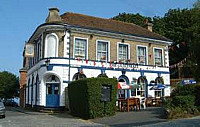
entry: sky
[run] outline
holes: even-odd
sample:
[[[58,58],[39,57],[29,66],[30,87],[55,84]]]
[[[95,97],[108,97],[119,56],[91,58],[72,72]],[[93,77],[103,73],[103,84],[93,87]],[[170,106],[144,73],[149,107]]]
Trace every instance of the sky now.
[[[110,18],[124,12],[129,13],[138,13],[144,16],[150,16],[148,17],[158,16],[163,17],[167,13],[169,9],[186,8],[191,8],[196,0],[0,0],[0,71],[8,71],[15,74],[15,75],[19,76],[19,71],[22,67],[22,59],[23,59],[22,55],[25,42],[28,40],[35,30],[40,24],[44,23],[46,18],[48,15],[48,8],[55,7],[59,9],[61,15],[65,12],[73,12],[93,16],[105,18]]]

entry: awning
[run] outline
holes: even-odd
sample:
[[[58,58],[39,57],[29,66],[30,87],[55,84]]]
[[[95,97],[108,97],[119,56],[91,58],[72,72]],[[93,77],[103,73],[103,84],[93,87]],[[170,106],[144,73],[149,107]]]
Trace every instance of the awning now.
[[[130,89],[131,87],[124,82],[118,82],[118,89]]]
[[[165,88],[166,87],[162,84],[157,84],[159,85],[156,85],[150,88],[150,90],[160,90]]]

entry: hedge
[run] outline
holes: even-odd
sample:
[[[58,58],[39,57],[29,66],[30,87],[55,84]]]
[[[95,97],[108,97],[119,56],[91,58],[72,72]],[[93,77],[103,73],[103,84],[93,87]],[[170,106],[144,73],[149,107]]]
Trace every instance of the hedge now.
[[[114,79],[105,78],[102,77],[98,78],[91,78],[83,79],[71,82],[68,87],[69,102],[70,110],[72,115],[78,116],[82,118],[87,119],[99,117],[114,115],[116,110],[116,105],[117,85],[117,80],[113,78]],[[111,101],[106,103],[106,105],[105,103],[101,101],[101,95],[102,85],[107,85],[111,87]]]
[[[196,85],[183,85],[178,86],[172,91],[171,96],[166,102],[165,105],[166,117],[171,119],[172,118],[188,117],[188,116],[196,114],[200,114],[200,84]]]

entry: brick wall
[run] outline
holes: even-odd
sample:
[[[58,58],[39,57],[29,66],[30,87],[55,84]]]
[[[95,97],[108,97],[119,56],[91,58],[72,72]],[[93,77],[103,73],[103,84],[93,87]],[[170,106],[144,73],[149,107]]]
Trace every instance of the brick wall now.
[[[117,39],[108,37],[91,35],[91,34],[73,33],[72,32],[71,45],[72,49],[71,50],[71,57],[73,57],[73,49],[74,37],[88,38],[88,48],[89,46],[88,53],[88,59],[91,60],[96,60],[96,42],[97,40],[101,40],[110,41],[110,60],[113,61],[117,61],[117,44],[118,42],[122,42],[122,39]],[[130,57],[131,63],[136,63],[137,61],[137,57],[136,46],[139,45],[147,46],[148,50],[148,63],[149,65],[153,65],[154,63],[153,51],[153,47],[162,48],[163,50],[163,56],[164,54],[164,49],[166,46],[167,45],[159,44],[152,44],[140,42],[131,41],[127,40],[124,40],[124,43],[128,43],[130,46]],[[166,65],[166,63],[163,64]],[[163,59],[165,59],[164,57]]]
[[[25,71],[21,70],[20,71],[20,107],[24,107],[25,102],[24,97],[25,99],[25,92],[26,84],[26,80],[27,72],[24,70]]]

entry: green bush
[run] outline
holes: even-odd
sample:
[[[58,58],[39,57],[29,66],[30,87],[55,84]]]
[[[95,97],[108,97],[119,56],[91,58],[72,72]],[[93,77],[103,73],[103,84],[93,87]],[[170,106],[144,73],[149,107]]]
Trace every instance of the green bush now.
[[[195,104],[196,106],[200,106],[200,84],[199,84],[195,86],[195,93],[194,91],[196,99],[195,100]]]
[[[188,96],[177,96],[173,97],[172,102],[172,103],[174,106],[175,107],[179,107],[183,109],[192,108],[194,107],[195,101],[195,97],[191,95],[186,95]]]
[[[166,100],[165,105],[166,117],[171,119],[172,118],[188,117],[188,116],[200,114],[200,85],[181,85],[183,86],[178,86],[173,90],[171,94],[171,98]]]
[[[176,96],[180,96],[193,95],[195,94],[195,85],[179,85],[171,92],[171,96],[172,98]]]
[[[114,115],[116,110],[116,105],[117,85],[117,80],[115,79],[104,78],[100,77],[101,78],[91,78],[74,81],[69,84],[68,88],[69,102],[70,110],[72,114],[80,117],[86,119],[99,117],[106,116]],[[106,85],[111,86],[111,102],[107,102],[106,104],[99,99],[101,99],[101,95],[102,85]],[[104,107],[105,105],[105,109]]]

